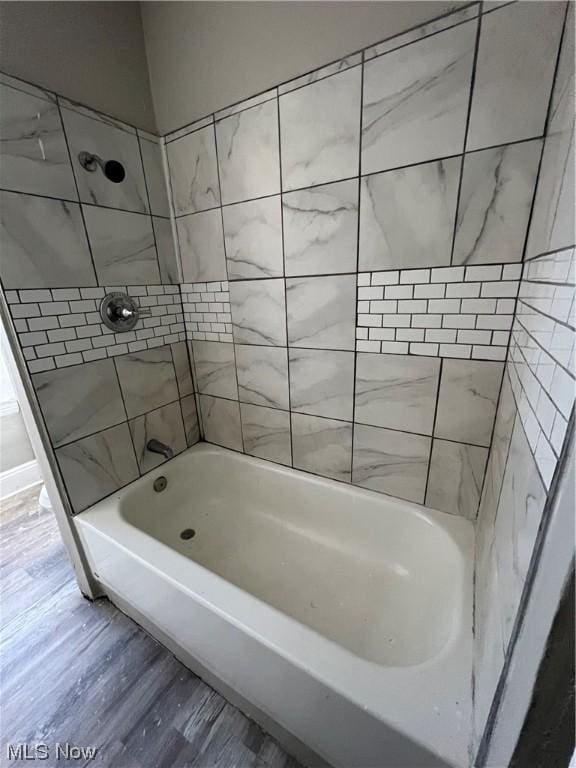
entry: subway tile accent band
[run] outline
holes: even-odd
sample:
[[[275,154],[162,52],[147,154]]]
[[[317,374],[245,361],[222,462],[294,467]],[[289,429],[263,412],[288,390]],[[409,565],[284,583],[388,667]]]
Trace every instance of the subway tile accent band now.
[[[230,300],[228,281],[216,281],[204,283],[185,283],[181,285],[183,308],[187,338],[193,340],[233,342]]]

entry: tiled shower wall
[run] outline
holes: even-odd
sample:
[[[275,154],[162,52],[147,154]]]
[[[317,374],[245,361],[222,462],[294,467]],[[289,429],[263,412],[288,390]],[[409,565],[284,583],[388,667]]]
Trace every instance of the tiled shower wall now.
[[[160,464],[163,457],[146,451],[146,443],[152,436],[170,445],[178,453],[198,440],[199,434],[179,287],[161,148],[157,138],[65,100],[53,94],[5,76],[0,76],[0,274],[4,293],[73,510],[78,512]],[[128,291],[138,302],[146,315],[133,333],[114,334],[101,321],[98,311],[99,300],[110,290]],[[127,173],[124,183],[112,184],[101,172],[87,173],[77,162],[80,151],[94,152],[105,160],[121,160]]]
[[[472,5],[206,118],[165,137],[183,280],[184,319],[191,346],[205,439],[256,456],[476,519],[509,342],[565,9],[563,2]]]
[[[540,530],[545,519],[545,507],[570,427],[573,431],[576,366],[575,361],[575,312],[576,278],[574,215],[574,4],[570,4],[548,118],[548,129],[541,163],[509,353],[477,525],[475,597],[475,746],[479,744],[507,653]]]

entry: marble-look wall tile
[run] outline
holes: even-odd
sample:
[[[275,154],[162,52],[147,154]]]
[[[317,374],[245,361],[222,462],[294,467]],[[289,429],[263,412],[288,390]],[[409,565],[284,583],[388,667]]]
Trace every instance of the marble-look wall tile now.
[[[359,265],[361,269],[386,269],[392,267],[446,266],[450,263],[461,161],[460,157],[414,166],[409,168],[363,177],[361,184]]]
[[[291,407],[294,411],[348,421],[352,421],[353,409],[354,369],[354,352],[319,350],[289,349],[289,358]]]
[[[362,173],[369,173],[462,153],[463,147],[477,25],[477,21],[471,21],[369,61],[365,66],[363,100],[362,143]]]
[[[294,278],[286,279],[286,292],[289,346],[324,349],[355,350],[356,296],[356,275],[351,275]]]
[[[459,442],[489,447],[490,443],[503,371],[503,363],[487,361],[470,361],[445,359],[443,363],[435,430],[435,436]]]
[[[205,440],[209,442],[239,451],[243,451],[243,445],[239,405],[238,401],[227,400],[206,395],[199,395],[200,408]]]
[[[0,191],[0,239],[2,250],[0,265],[0,274],[5,288],[41,288],[97,285],[79,204],[34,196]]]
[[[278,86],[278,93],[281,95],[323,79],[332,75],[337,74],[362,63],[362,53],[359,52],[318,69],[284,83]]]
[[[283,195],[284,248],[286,264],[286,275],[306,275],[351,272],[356,270],[357,246],[358,180],[347,180]]]
[[[282,218],[280,196],[270,197],[224,207],[223,212],[224,233],[228,275],[229,280],[249,278],[279,277],[283,275]]]
[[[81,202],[140,212],[148,212],[148,203],[142,163],[137,136],[101,120],[64,108],[62,112],[63,121],[72,159],[72,163]],[[100,170],[89,172],[82,168],[78,159],[79,154],[84,151],[98,155],[103,161],[114,160],[121,162],[125,169],[126,176],[123,182],[118,184],[110,182]]]
[[[539,136],[543,133],[565,8],[563,3],[527,3],[519,2],[499,9],[483,17],[481,31],[467,143],[467,149],[476,149]]]
[[[170,211],[168,196],[167,180],[165,175],[161,147],[158,142],[140,138],[140,145],[149,200],[151,213],[156,216],[169,217]]]
[[[296,413],[292,413],[292,435],[293,467],[316,474],[347,482],[351,480],[352,427],[351,423]]]
[[[132,285],[160,283],[160,274],[151,217],[139,214],[85,205],[83,209],[86,226],[99,282],[100,285],[128,284]]]
[[[174,211],[177,216],[197,212],[220,206],[220,193],[218,179],[214,130],[213,124],[189,134],[167,145],[166,149],[172,188]]]
[[[541,140],[527,142],[489,149],[466,155],[463,168],[453,260],[453,264],[469,264],[522,261],[522,257],[541,151]]]
[[[18,191],[45,195],[72,200],[78,199],[70,160],[57,104],[2,85],[0,89],[0,163],[2,170],[2,187]]]
[[[288,412],[270,408],[246,404],[240,404],[244,451],[250,455],[287,465],[291,465],[290,415]]]
[[[357,353],[355,399],[356,397],[355,420],[366,424],[428,435],[432,434],[440,368],[440,359],[430,357],[416,357],[389,354],[373,355],[369,353]]]
[[[235,342],[240,343],[279,346],[286,346],[286,316],[284,279],[277,279],[240,281],[229,283],[233,333]]]
[[[233,115],[217,123],[216,130],[220,176],[222,203],[226,204],[280,193],[277,99],[269,101]]]
[[[199,393],[232,399],[238,399],[238,391],[235,366],[234,345],[225,342],[207,341],[193,341],[192,346],[194,359],[197,389]]]
[[[355,424],[354,429],[354,452],[352,482],[357,485],[423,504],[430,448],[430,438],[381,428]]]
[[[57,447],[117,424],[126,420],[126,414],[112,359],[89,363],[40,373],[32,376],[32,381],[48,431],[53,443]]]
[[[476,519],[488,452],[487,448],[462,444],[449,441],[434,439],[433,444],[430,465],[429,479],[425,502],[427,506],[449,513],[459,515],[473,521]]]
[[[280,110],[282,166],[282,190],[291,190],[343,179],[357,175],[359,146],[361,85],[361,67],[357,66],[281,96],[279,100]]]
[[[170,347],[166,345],[161,347],[117,357],[115,363],[124,399],[126,410],[129,418],[135,417],[178,399],[178,392],[174,367]]]
[[[78,513],[138,478],[139,472],[128,425],[123,423],[72,443],[56,450],[56,456],[74,512]]]
[[[171,344],[171,348],[173,361],[176,377],[179,394],[181,398],[194,392],[194,386],[186,341]]]
[[[152,221],[156,244],[160,274],[160,277],[163,284],[177,284],[182,282],[179,269],[179,263],[175,248],[172,226],[171,220],[157,217],[152,217]]]
[[[195,395],[189,395],[180,399],[182,414],[187,446],[190,447],[200,441],[200,432]]]
[[[147,445],[150,440],[155,439],[170,447],[175,455],[183,451],[187,447],[185,431],[179,402],[175,402],[146,413],[130,421],[129,424],[140,472],[145,473],[168,460],[161,454],[148,450]]]
[[[257,346],[237,344],[235,348],[239,395],[240,400],[247,403],[283,409],[289,409],[288,370],[287,350],[283,347]]]
[[[201,282],[227,280],[226,265],[221,215],[220,210],[214,209],[177,219],[177,229],[180,252],[181,265],[184,282]]]

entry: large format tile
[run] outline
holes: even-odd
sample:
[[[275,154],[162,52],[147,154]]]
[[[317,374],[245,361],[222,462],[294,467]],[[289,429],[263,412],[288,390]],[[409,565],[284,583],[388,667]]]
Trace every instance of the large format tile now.
[[[381,428],[355,424],[354,429],[354,452],[352,482],[357,485],[423,504],[430,448],[430,438]]]
[[[174,367],[170,347],[166,345],[161,347],[117,357],[115,362],[127,412],[129,418],[135,417],[178,399],[178,392]]]
[[[282,218],[280,196],[276,196],[223,207],[222,211],[228,275],[230,280],[249,278],[278,277],[283,275],[282,226]]]
[[[488,449],[449,441],[435,439],[433,443],[427,492],[425,502],[427,506],[449,513],[459,515],[473,521],[476,519],[484,477]]]
[[[77,111],[63,108],[62,115],[81,201],[89,203],[132,211],[148,212],[147,196],[142,163],[137,136],[100,119],[92,118]],[[81,152],[96,154],[105,162],[112,160],[121,162],[126,172],[125,178],[120,184],[109,181],[99,168],[94,172],[87,172],[80,164],[78,157]]]
[[[195,395],[189,395],[180,399],[182,414],[187,444],[189,448],[200,440],[200,432]]]
[[[503,363],[487,361],[470,361],[444,359],[443,364],[435,430],[435,436],[451,440],[489,447],[491,438],[503,371]]]
[[[468,264],[521,261],[529,218],[541,149],[541,140],[484,150],[466,155],[463,168],[453,260],[453,264]]]
[[[257,346],[240,344],[236,344],[235,348],[239,395],[240,400],[252,404],[284,409],[289,409],[288,370],[287,350],[283,347]]]
[[[135,285],[144,284],[156,284],[160,282],[160,274],[151,217],[138,214],[85,205],[83,209],[86,226],[99,282],[100,285],[123,284]]]
[[[209,442],[239,451],[243,451],[243,445],[239,405],[237,401],[227,400],[206,395],[199,395],[200,408],[205,440]]]
[[[155,216],[170,217],[170,210],[168,195],[167,180],[165,175],[160,144],[157,142],[141,138],[140,143],[143,164],[151,212]]]
[[[177,229],[180,252],[181,265],[184,282],[200,282],[226,280],[227,276],[221,215],[220,210],[214,209],[177,219]]]
[[[272,100],[237,113],[217,123],[216,130],[220,176],[222,203],[226,204],[279,193],[280,189],[277,100]]]
[[[185,431],[179,402],[174,402],[167,405],[146,413],[130,421],[129,424],[140,472],[144,473],[165,462],[167,459],[161,454],[148,450],[147,445],[150,440],[155,439],[171,448],[175,456],[187,447]]]
[[[194,385],[186,341],[182,341],[171,344],[171,348],[178,389],[180,397],[194,393]]]
[[[563,3],[528,3],[518,2],[499,9],[483,17],[479,47],[467,145],[467,149],[476,149],[539,136],[543,134],[565,7]]]
[[[192,345],[198,393],[233,399],[238,399],[234,351],[234,345],[229,343],[212,341],[194,341]]]
[[[392,267],[444,266],[450,263],[461,161],[458,157],[364,177],[361,184],[359,265],[361,269],[386,269]]]
[[[362,173],[369,173],[461,153],[463,149],[477,22],[471,21],[371,60],[365,66],[363,100],[362,141]]]
[[[286,345],[286,325],[285,288],[283,279],[270,279],[266,280],[239,281],[230,283],[230,296],[233,332],[235,342],[240,343],[279,346]]]
[[[284,247],[286,266],[286,275],[306,275],[350,272],[356,270],[357,248],[358,180],[347,180],[283,195],[283,204]]]
[[[202,211],[220,205],[220,199],[214,130],[213,124],[167,144],[166,149],[173,197],[174,213],[179,215]]]
[[[361,67],[357,66],[281,96],[279,100],[280,110],[282,166],[282,186],[284,190],[291,190],[351,177],[358,174],[361,84]]]
[[[44,419],[53,444],[57,447],[126,420],[126,414],[112,359],[94,362],[40,373],[32,376],[32,380]]]
[[[153,228],[155,237],[161,279],[163,284],[177,284],[183,281],[180,276],[178,257],[176,253],[171,220],[158,217],[152,217]]]
[[[57,449],[56,455],[74,511],[79,512],[138,478],[139,472],[128,425],[123,423]]]
[[[41,194],[71,200],[78,200],[72,169],[57,104],[2,85],[0,89],[0,164],[2,171],[1,187],[23,192]]]
[[[355,350],[356,294],[356,275],[338,275],[315,277],[291,278],[286,280],[286,295],[289,345],[297,347],[328,349]]]
[[[293,467],[342,481],[351,482],[352,424],[340,421],[296,413],[292,413],[292,433]]]
[[[291,465],[290,413],[271,408],[245,404],[240,405],[244,451],[249,454],[255,456],[282,464]]]
[[[366,424],[428,435],[432,434],[440,367],[440,359],[428,357],[411,357],[404,355],[375,355],[368,353],[358,353],[356,369],[356,397],[355,420]]]
[[[92,286],[97,284],[79,204],[8,192],[0,192],[0,239],[2,250],[0,265],[0,274],[5,288],[47,288],[51,287]]]
[[[354,352],[319,350],[289,349],[291,410],[314,415],[323,416],[342,420],[351,421],[353,412],[354,368]]]

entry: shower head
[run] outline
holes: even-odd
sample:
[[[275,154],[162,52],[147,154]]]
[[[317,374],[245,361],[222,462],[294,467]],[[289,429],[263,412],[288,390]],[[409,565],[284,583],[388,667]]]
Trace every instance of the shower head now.
[[[100,168],[107,179],[114,183],[120,183],[124,180],[126,173],[123,165],[119,161],[113,160],[104,161],[97,155],[84,151],[79,153],[78,159],[83,169],[89,172],[95,172]]]

